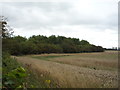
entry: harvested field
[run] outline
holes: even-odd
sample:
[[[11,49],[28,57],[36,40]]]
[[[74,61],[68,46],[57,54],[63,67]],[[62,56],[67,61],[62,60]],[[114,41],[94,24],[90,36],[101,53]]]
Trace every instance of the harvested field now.
[[[86,53],[68,54],[46,54],[36,55],[32,55],[17,57],[17,60],[24,65],[28,66],[29,68],[30,69],[36,72],[39,76],[40,77],[46,74],[50,76],[57,84],[57,87],[68,88],[89,88],[113,88],[117,87],[117,79],[118,81],[117,68],[118,58],[117,51],[105,51],[107,52],[99,53]]]

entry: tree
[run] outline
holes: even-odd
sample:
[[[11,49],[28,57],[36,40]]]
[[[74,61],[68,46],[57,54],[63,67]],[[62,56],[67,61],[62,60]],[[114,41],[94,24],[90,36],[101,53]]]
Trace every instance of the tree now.
[[[41,43],[48,43],[47,39],[48,40],[49,39],[45,36],[41,35],[37,35],[37,36],[34,35],[27,40],[30,41],[36,44]]]
[[[88,45],[89,43],[89,42],[85,40],[81,40],[80,43],[80,45]]]
[[[51,35],[48,39],[49,43],[56,44],[58,44],[59,43],[57,37],[55,35]]]
[[[18,36],[13,37],[13,39],[20,43],[23,42],[24,42],[28,39],[24,37],[18,35]]]
[[[11,42],[10,41],[12,40],[10,38],[11,38],[11,36],[13,35],[13,31],[12,28],[10,28],[10,26],[8,25],[8,23],[7,23],[8,21],[7,21],[7,18],[4,17],[4,16],[0,16],[0,26],[1,26],[1,32],[0,35],[2,39],[2,50],[3,52],[10,52],[10,48],[11,48],[10,46],[11,46]],[[9,47],[10,47],[10,48]]]
[[[13,32],[12,28],[8,25],[7,20],[8,19],[3,16],[0,16],[0,24],[2,32],[0,34],[3,34],[1,35],[0,36],[2,36],[2,38],[7,38],[12,36],[14,32]]]

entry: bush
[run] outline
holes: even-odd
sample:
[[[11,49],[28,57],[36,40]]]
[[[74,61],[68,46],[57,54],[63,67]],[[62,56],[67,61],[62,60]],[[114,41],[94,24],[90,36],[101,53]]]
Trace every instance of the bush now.
[[[24,83],[25,85],[25,78],[27,77],[27,73],[25,69],[24,68],[19,65],[21,64],[18,64],[16,60],[12,58],[11,58],[9,53],[3,52],[2,58],[3,64],[3,70],[2,68],[3,72],[2,80],[3,88],[21,88],[19,87],[24,88],[25,88]]]

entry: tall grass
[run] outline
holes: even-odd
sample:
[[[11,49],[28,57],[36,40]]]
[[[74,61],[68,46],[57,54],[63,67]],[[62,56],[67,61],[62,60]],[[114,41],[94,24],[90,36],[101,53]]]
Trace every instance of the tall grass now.
[[[46,82],[50,80],[51,81],[52,81],[48,76],[38,77],[38,74],[35,72],[31,70],[27,67],[23,66],[23,65],[18,63],[16,59],[17,58],[11,57],[9,53],[3,53],[2,62],[3,60],[3,77],[2,75],[3,79],[2,84],[3,84],[3,88],[7,88],[5,89],[12,88],[14,89],[19,88],[49,88],[51,84],[49,83],[51,82]]]

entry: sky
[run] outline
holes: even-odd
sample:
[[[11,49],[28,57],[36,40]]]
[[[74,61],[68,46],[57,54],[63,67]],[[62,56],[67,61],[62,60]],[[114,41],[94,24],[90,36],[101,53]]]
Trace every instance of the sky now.
[[[12,0],[5,0],[1,2],[0,1],[0,6],[1,10],[0,11],[0,15],[2,15],[8,18],[8,24],[13,28],[14,34],[15,35],[20,35],[28,38],[29,37],[33,35],[42,35],[49,36],[51,35],[71,37],[78,38],[81,40],[86,40],[92,44],[102,46],[106,48],[118,47],[118,0],[36,0],[30,0],[29,2],[24,0],[16,0],[18,1]]]

